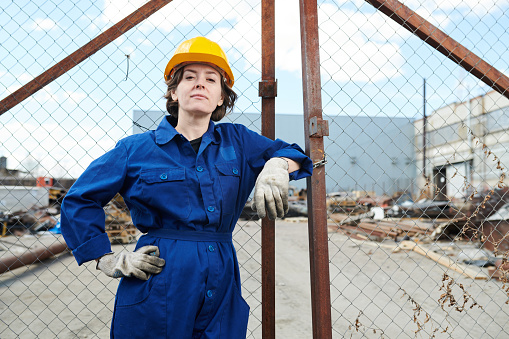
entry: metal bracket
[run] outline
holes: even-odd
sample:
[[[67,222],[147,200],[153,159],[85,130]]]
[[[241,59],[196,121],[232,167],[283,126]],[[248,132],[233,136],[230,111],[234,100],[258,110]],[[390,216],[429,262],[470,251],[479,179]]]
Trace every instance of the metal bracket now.
[[[317,168],[318,167],[323,166],[328,163],[327,162],[325,154],[324,154],[322,159],[319,161],[313,164],[313,169]]]
[[[277,96],[277,80],[262,80],[259,84],[259,97],[266,98],[273,98]]]
[[[329,134],[329,130],[328,121],[314,116],[309,119],[309,129],[310,137],[319,137],[328,136]]]

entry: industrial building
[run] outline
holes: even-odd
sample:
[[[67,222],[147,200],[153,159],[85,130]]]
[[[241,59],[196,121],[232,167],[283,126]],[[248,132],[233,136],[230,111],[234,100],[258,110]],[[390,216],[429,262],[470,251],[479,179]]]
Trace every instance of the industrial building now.
[[[507,132],[509,125],[509,100],[494,90],[485,94],[463,102],[452,103],[435,111],[429,116],[414,122],[415,136],[415,147],[417,174],[417,185],[423,191],[434,189],[435,198],[442,200],[450,199],[457,200],[465,200],[473,193],[485,191],[498,187],[498,183],[503,180],[509,164],[509,136]]]

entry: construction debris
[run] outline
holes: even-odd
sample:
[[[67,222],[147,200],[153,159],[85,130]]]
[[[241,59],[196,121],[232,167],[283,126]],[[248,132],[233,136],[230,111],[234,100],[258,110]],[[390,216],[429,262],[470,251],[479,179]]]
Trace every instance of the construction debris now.
[[[509,282],[509,263],[506,258],[500,258],[495,261],[495,267],[493,268],[489,268],[488,270],[490,277],[500,280],[506,283]]]
[[[111,243],[119,243],[126,244],[134,242],[139,232],[132,222],[131,216],[127,207],[121,196],[118,194],[104,207],[105,213],[105,229]]]
[[[380,241],[390,238],[396,241],[403,238],[421,237],[428,236],[433,232],[433,224],[416,220],[391,219],[377,220],[365,218],[371,214],[369,213],[358,215],[363,218],[359,218],[355,216],[350,217],[343,214],[331,214],[330,219],[337,222],[336,227],[348,233],[355,234],[363,236],[371,240]],[[330,227],[335,227],[331,225]]]
[[[410,241],[403,241],[399,244],[402,249],[411,250],[424,256],[435,261],[440,264],[461,274],[473,279],[480,280],[485,280],[489,279],[489,276],[480,270],[474,269],[467,266],[458,264],[447,256],[440,254],[434,252],[430,250],[425,248],[414,242]]]
[[[440,201],[425,199],[414,202],[404,196],[389,198],[385,196],[377,197],[367,194],[357,199],[355,194],[340,192],[329,194],[327,200],[330,221],[328,225],[329,232],[340,232],[349,236],[352,241],[361,244],[374,244],[379,247],[394,247],[393,252],[408,250],[418,253],[446,267],[473,279],[488,279],[492,277],[507,281],[509,268],[500,263],[501,257],[506,263],[509,252],[509,189],[504,188],[477,195],[470,201],[464,202]]]

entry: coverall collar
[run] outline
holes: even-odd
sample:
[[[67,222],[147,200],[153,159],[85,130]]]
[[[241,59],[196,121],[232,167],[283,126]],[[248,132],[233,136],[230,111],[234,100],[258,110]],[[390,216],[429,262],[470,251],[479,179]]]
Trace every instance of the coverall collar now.
[[[175,128],[178,120],[172,116],[168,115],[162,120],[155,132],[155,142],[159,145],[163,145],[171,141],[176,136],[180,135],[178,131]],[[204,141],[208,142],[210,139],[210,143],[219,144],[220,140],[220,134],[215,130],[215,126],[214,122],[210,119],[208,129],[202,137]]]

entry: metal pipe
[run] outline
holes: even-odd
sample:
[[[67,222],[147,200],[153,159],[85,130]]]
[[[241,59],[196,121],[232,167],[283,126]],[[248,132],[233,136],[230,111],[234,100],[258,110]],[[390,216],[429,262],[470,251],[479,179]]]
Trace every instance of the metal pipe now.
[[[262,25],[261,29],[262,47],[262,77],[259,86],[259,96],[262,97],[262,135],[274,140],[275,138],[275,99],[277,92],[275,74],[275,7],[274,0],[263,0],[261,6],[261,21]],[[275,339],[275,221],[264,218],[262,221],[262,243],[261,247],[262,265],[262,337],[268,339]]]
[[[332,338],[329,265],[328,248],[327,219],[325,175],[325,165],[315,167],[312,177],[307,177],[308,207],[308,223],[310,262],[312,309],[313,339],[328,339]],[[300,12],[303,90],[304,120],[306,148],[306,153],[315,164],[324,159],[324,150],[323,135],[328,135],[328,129],[322,117],[319,45],[317,1],[313,0],[300,0]]]
[[[147,3],[89,42],[38,76],[4,99],[0,103],[0,116],[38,91],[61,76],[98,51],[116,39],[172,1],[173,0],[152,0]]]
[[[67,249],[66,243],[62,239],[57,241],[48,247],[44,247],[35,249],[29,249],[24,253],[20,256],[12,256],[5,258],[0,258],[0,274],[5,273],[3,272],[11,271],[22,266],[29,265],[39,262],[55,255],[61,253]]]
[[[509,78],[439,29],[397,0],[365,0],[393,20],[420,38],[425,42],[459,65],[498,92],[509,99]]]

